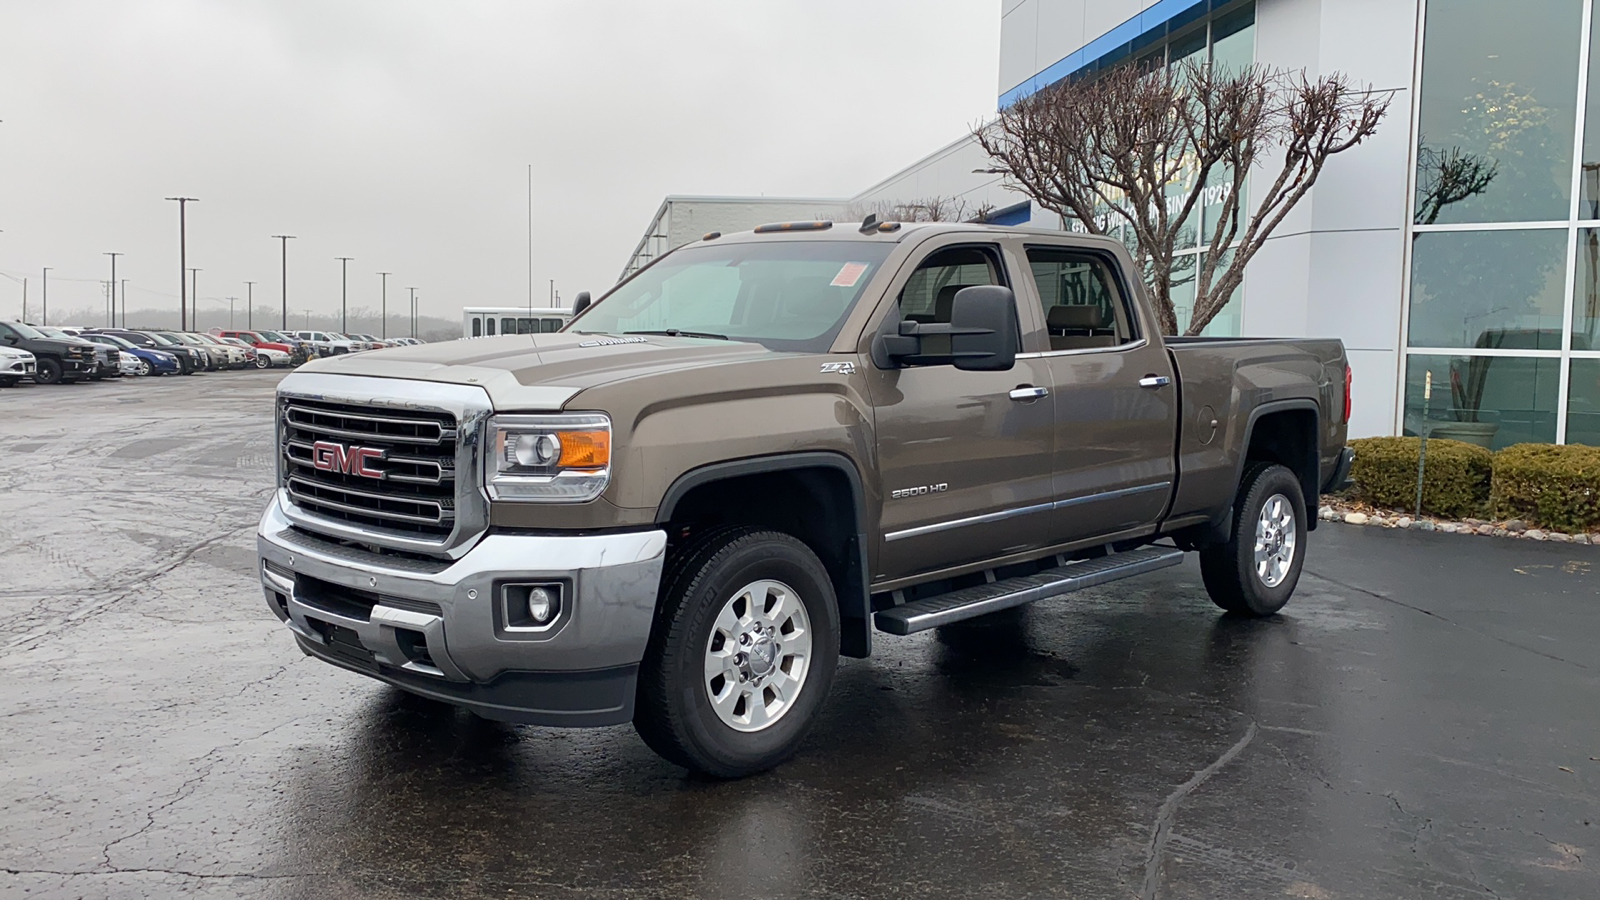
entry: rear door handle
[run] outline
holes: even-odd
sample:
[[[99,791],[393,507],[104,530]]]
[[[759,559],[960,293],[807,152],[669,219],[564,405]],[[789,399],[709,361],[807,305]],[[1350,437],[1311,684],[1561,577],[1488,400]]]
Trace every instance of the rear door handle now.
[[[1139,385],[1144,388],[1149,388],[1153,389],[1163,387],[1171,383],[1170,377],[1158,375],[1143,376],[1139,381]]]
[[[1024,385],[1011,390],[1008,395],[1013,401],[1029,401],[1039,399],[1047,396],[1049,392],[1048,388]]]

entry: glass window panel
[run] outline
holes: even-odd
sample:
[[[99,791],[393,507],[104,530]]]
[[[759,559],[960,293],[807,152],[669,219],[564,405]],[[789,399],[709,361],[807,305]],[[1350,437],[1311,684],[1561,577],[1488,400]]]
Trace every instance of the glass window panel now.
[[[1578,230],[1577,243],[1578,269],[1574,300],[1573,329],[1571,344],[1573,350],[1600,350],[1600,229],[1586,228]]]
[[[1168,49],[1169,65],[1176,66],[1191,59],[1202,64],[1206,61],[1204,54],[1207,47],[1207,34],[1205,26],[1193,32],[1173,40],[1169,45]]]
[[[1442,223],[1559,220],[1568,216],[1577,89],[1582,0],[1541,0],[1531,3],[1511,3],[1504,0],[1428,0],[1425,29],[1417,176],[1417,222]]]
[[[1561,361],[1557,358],[1415,355],[1407,357],[1404,434],[1415,435],[1425,428],[1431,436],[1476,442],[1496,450],[1520,442],[1555,442],[1558,384]],[[1429,372],[1433,373],[1431,401],[1423,402]]]
[[[1589,79],[1584,133],[1580,195],[1581,203],[1579,217],[1592,220],[1600,219],[1600,64],[1600,23],[1591,22]]]
[[[1600,359],[1573,359],[1571,363],[1566,443],[1600,446]]]
[[[1235,73],[1241,72],[1254,62],[1254,33],[1255,9],[1251,6],[1238,12],[1217,20],[1212,27],[1212,62],[1214,66]]]
[[[1565,288],[1565,230],[1545,229],[1484,232],[1436,232],[1417,234],[1414,239],[1408,346],[1418,347],[1560,349]]]

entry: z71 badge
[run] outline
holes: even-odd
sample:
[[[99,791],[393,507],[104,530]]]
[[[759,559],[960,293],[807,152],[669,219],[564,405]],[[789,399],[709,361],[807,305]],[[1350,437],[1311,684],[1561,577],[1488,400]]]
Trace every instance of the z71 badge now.
[[[889,499],[894,500],[944,492],[948,490],[948,483],[940,483],[929,485],[893,490]]]

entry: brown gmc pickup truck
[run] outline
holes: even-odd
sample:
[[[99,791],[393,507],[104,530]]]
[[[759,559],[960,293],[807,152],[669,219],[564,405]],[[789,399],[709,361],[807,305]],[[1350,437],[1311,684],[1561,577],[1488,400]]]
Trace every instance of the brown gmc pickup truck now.
[[[839,656],[868,657],[875,631],[900,636],[1173,565],[1194,550],[1215,604],[1235,614],[1270,615],[1286,604],[1301,572],[1316,496],[1346,481],[1350,375],[1338,340],[1163,339],[1125,248],[1110,239],[974,225],[877,223],[805,222],[706,238],[665,255],[580,312],[563,331],[393,349],[314,361],[282,380],[277,397],[278,489],[259,526],[260,575],[269,605],[308,655],[489,718],[543,725],[633,724],[652,749],[687,768],[729,777],[770,768],[794,752],[826,698]]]

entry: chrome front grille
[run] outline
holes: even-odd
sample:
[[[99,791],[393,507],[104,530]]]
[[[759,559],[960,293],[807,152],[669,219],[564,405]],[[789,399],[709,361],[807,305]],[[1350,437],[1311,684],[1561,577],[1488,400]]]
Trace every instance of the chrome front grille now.
[[[459,439],[456,417],[449,412],[390,408],[298,398],[280,400],[283,483],[293,503],[312,514],[356,526],[379,529],[441,542],[452,534],[457,525],[457,462]],[[382,456],[351,474],[339,462],[359,448],[380,451]],[[381,478],[360,474],[362,468],[380,473]],[[321,458],[323,469],[314,465]]]
[[[276,412],[279,458],[278,501],[286,517],[302,532],[370,551],[381,549],[439,560],[460,558],[488,530],[488,501],[482,486],[482,441],[492,408],[487,392],[479,386],[315,372],[296,371],[279,383]],[[367,468],[336,456],[362,449],[381,452],[378,458],[366,454]]]

